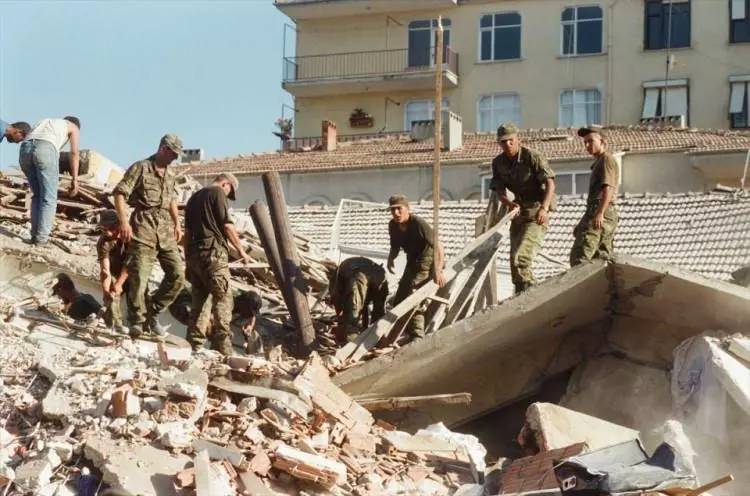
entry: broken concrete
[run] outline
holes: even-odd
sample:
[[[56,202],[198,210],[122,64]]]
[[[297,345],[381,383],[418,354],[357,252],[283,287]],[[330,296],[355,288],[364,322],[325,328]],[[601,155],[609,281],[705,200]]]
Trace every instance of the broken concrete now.
[[[583,442],[586,446],[591,451],[639,438],[639,432],[622,426],[550,403],[534,403],[526,410],[526,427],[534,437],[536,444],[541,451],[547,451],[566,447],[575,444]]]
[[[179,373],[173,376],[162,379],[160,384],[160,388],[172,394],[188,398],[199,399],[205,398],[208,381],[208,375],[202,369],[195,367],[191,367],[187,371]]]
[[[149,445],[129,446],[125,443],[114,440],[110,438],[92,437],[87,439],[84,449],[85,456],[102,472],[104,482],[110,484],[113,488],[122,490],[132,494],[138,494],[146,496],[163,496],[176,495],[172,481],[175,474],[186,467],[192,461],[189,457],[182,455],[174,455],[167,451],[159,449]]]
[[[49,391],[42,402],[42,409],[45,417],[51,419],[58,419],[66,417],[72,414],[71,400],[63,387],[56,383]]]

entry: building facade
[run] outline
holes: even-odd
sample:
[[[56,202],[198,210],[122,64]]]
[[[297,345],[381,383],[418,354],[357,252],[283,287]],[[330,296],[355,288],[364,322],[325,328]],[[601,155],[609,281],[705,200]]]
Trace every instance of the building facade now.
[[[321,119],[335,122],[341,135],[384,132],[409,131],[414,120],[432,119],[436,28],[439,17],[444,28],[444,105],[462,117],[465,131],[492,132],[501,121],[513,121],[525,128],[574,127],[586,124],[636,124],[645,120],[667,119],[672,123],[701,128],[748,128],[748,83],[750,79],[750,0],[474,0],[276,0],[276,6],[296,23],[295,53],[284,58],[283,87],[294,96],[295,137],[319,136]]]

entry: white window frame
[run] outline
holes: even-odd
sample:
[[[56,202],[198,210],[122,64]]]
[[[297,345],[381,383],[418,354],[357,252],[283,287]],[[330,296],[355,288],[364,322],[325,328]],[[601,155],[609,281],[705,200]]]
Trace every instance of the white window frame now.
[[[558,103],[559,101],[558,110],[558,125],[561,127],[580,127],[575,121],[576,93],[594,91],[598,92],[599,98],[599,115],[598,122],[585,123],[581,125],[598,125],[602,124],[603,118],[603,97],[602,92],[599,88],[593,87],[591,88],[585,88],[567,89],[560,92]],[[573,122],[569,124],[563,123],[563,105],[562,101],[564,93],[572,93]],[[593,103],[597,103],[594,101],[585,101],[583,106]]]
[[[689,105],[690,107],[690,87],[688,79],[677,79],[666,81],[649,81],[643,83],[644,94],[641,118],[646,119],[650,118],[663,119],[677,117],[683,115],[673,112],[668,115],[664,113],[665,100],[670,99],[670,93],[675,98],[684,91],[684,114],[686,125],[689,121],[690,117]],[[658,116],[656,112],[660,100],[662,104],[661,107],[662,112]],[[667,110],[674,107],[667,105]],[[653,112],[650,111],[653,107]]]
[[[520,11],[514,10],[509,10],[511,11],[489,12],[480,13],[478,21],[478,36],[477,45],[478,49],[477,54],[477,62],[482,63],[500,62],[521,60],[523,57],[523,25],[522,27],[523,17]],[[494,16],[498,14],[518,14],[521,18],[521,23],[517,25],[502,26],[501,29],[506,28],[520,28],[519,37],[520,52],[518,58],[508,59],[495,59],[494,49],[495,43],[495,20]],[[491,31],[491,58],[486,60],[482,58],[482,32]],[[488,27],[481,27],[481,18],[487,15],[492,16],[492,26]]]
[[[503,97],[515,97],[515,103],[513,110],[518,118],[514,120],[510,119],[520,128],[523,128],[521,121],[521,102],[520,95],[516,92],[499,92],[501,93],[496,93],[481,95],[477,98],[476,109],[476,116],[477,122],[476,129],[480,132],[492,132],[496,131],[497,125],[495,129],[485,130],[481,129],[481,102],[483,98],[492,98],[492,105],[490,109],[491,114],[495,112],[495,108],[494,103],[496,98]],[[498,125],[506,121],[504,120],[498,123]]]
[[[742,114],[745,112],[746,106],[750,106],[750,102],[745,102],[746,99],[750,100],[750,75],[741,75],[737,76],[729,76],[730,92],[730,101],[729,105],[730,123],[730,127],[733,129],[748,129],[750,126],[746,127],[736,128],[732,127],[733,119],[732,115],[736,113]]]
[[[580,192],[576,190],[576,176],[585,175],[589,175],[590,178],[591,170],[589,169],[578,169],[576,170],[555,171],[556,179],[561,176],[571,176],[571,181],[572,191],[569,195],[580,195],[588,193],[588,189]]]
[[[570,8],[574,9],[574,19],[570,21],[564,21],[560,18],[560,42],[559,44],[561,57],[573,57],[599,55],[605,53],[604,38],[604,10],[600,4],[585,4],[583,5],[572,5],[564,7],[561,12],[560,17],[562,17],[562,12]],[[593,53],[578,54],[577,50],[578,30],[578,22],[595,22],[600,21],[602,26],[601,33],[601,51]],[[590,19],[578,20],[578,8],[597,7],[601,10],[601,18],[597,19]],[[574,41],[573,52],[568,54],[565,53],[564,38],[565,25],[573,25],[573,37]]]
[[[489,187],[492,179],[492,173],[488,174],[480,175],[480,185],[481,201],[489,201],[490,191],[491,191]]]
[[[434,99],[417,99],[408,101],[404,106],[404,126],[405,132],[411,132],[411,128],[408,118],[409,120],[408,106],[412,104],[419,103],[428,103],[428,112],[429,116],[426,118],[429,120],[434,119],[435,113],[435,104]],[[447,98],[443,98],[442,106],[442,110],[449,110],[449,101]]]

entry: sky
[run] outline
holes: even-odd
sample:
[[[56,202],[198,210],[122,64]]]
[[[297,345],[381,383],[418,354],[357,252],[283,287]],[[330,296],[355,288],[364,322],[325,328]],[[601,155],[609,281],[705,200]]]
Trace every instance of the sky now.
[[[0,119],[10,122],[24,120],[32,124],[45,117],[79,116],[81,123],[81,149],[94,149],[124,167],[155,152],[162,134],[173,132],[182,138],[185,148],[203,148],[207,157],[220,157],[277,149],[279,139],[271,134],[284,104],[292,105],[292,99],[281,87],[281,76],[284,23],[292,22],[273,6],[272,0],[143,0],[139,1],[1,0],[0,5]],[[0,169],[6,170],[18,163],[18,145],[0,142]]]

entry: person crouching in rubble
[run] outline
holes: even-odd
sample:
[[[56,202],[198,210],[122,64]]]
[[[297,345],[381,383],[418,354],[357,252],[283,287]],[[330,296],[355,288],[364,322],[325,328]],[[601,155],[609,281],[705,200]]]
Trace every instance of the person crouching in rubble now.
[[[245,338],[245,352],[249,354],[262,353],[264,349],[260,335],[256,328],[257,317],[262,309],[262,300],[259,294],[253,291],[244,291],[234,297],[231,325],[232,336],[239,331]],[[186,326],[190,326],[190,320],[192,301],[191,291],[184,288],[178,297],[168,308],[171,315],[179,322]],[[211,295],[209,295],[195,325],[199,335],[211,338],[213,331],[213,324],[211,312]]]
[[[97,242],[96,248],[97,252],[97,260],[100,266],[100,279],[105,309],[104,319],[106,324],[116,332],[122,334],[127,334],[127,330],[123,322],[120,301],[121,296],[126,289],[128,274],[126,262],[127,244],[120,235],[120,222],[116,210],[106,210],[100,214],[99,225],[102,232]]]
[[[57,280],[56,284],[52,288],[52,293],[63,301],[64,306],[63,310],[65,314],[78,321],[87,319],[92,315],[97,315],[100,311],[102,307],[92,295],[78,292],[71,278],[67,274],[61,273],[56,276]]]
[[[394,305],[398,304],[427,282],[432,277],[435,283],[442,287],[446,284],[443,273],[444,259],[442,246],[439,242],[438,247],[433,247],[433,230],[427,222],[410,212],[410,205],[407,198],[403,195],[394,195],[389,200],[389,207],[392,218],[388,226],[390,238],[390,251],[387,264],[389,272],[394,273],[394,260],[402,248],[406,254],[407,262],[394,299]],[[415,312],[409,324],[408,331],[411,336],[417,338],[424,337],[424,313],[420,309]],[[433,265],[433,259],[436,255],[438,262]]]
[[[337,337],[341,340],[353,341],[358,335],[360,331],[383,316],[385,312],[385,302],[388,295],[388,286],[383,267],[364,257],[353,257],[342,262],[329,276],[329,291],[330,299],[338,317]],[[373,308],[371,314],[369,308],[371,303]]]

